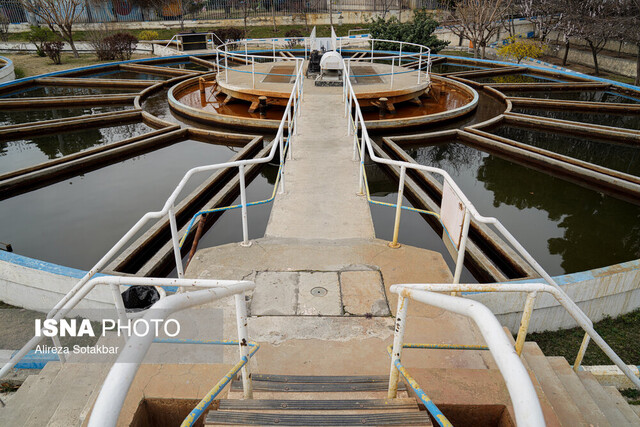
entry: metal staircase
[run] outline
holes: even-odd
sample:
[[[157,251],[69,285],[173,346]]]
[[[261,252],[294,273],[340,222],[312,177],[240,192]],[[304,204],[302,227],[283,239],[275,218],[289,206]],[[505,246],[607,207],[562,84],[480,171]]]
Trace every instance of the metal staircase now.
[[[232,381],[229,398],[220,400],[216,409],[208,412],[204,426],[231,425],[277,425],[300,426],[341,426],[364,425],[413,425],[432,426],[431,420],[427,412],[420,407],[416,398],[407,398],[404,384],[400,388],[406,397],[394,399],[386,399],[389,376],[298,376],[253,374],[254,400],[241,400],[242,381]]]

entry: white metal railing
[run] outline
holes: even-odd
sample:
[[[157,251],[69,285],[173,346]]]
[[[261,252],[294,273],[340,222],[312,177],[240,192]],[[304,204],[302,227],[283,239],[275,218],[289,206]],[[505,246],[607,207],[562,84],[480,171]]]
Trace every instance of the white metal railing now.
[[[215,42],[214,37],[218,39],[222,43],[220,39],[215,33],[211,32],[204,32],[201,33],[176,34],[169,40],[165,46],[166,49],[173,43],[175,43],[179,51],[184,51],[184,45],[192,43],[193,44],[200,44],[203,42],[193,42],[185,43],[182,39],[189,36],[205,36],[205,42],[207,50],[215,48]]]
[[[123,405],[128,391],[143,360],[155,337],[153,329],[148,327],[145,334],[135,335],[129,339],[106,377],[93,408],[88,425],[91,427],[116,426]],[[255,288],[255,283],[246,281],[238,281],[220,288],[218,281],[208,280],[193,280],[193,285],[199,287],[208,287],[208,289],[172,295],[159,301],[145,314],[144,319],[149,323],[156,321],[164,321],[173,313],[205,304],[225,297],[234,296],[235,300],[238,337],[239,346],[241,359],[247,360],[249,356],[249,338],[246,324],[247,320],[247,311],[244,293]],[[252,398],[250,375],[246,363],[242,368],[242,376],[245,398]],[[110,278],[93,279],[98,282],[108,281]],[[147,285],[151,285],[153,281],[146,280]]]
[[[256,71],[256,63],[286,61],[300,61],[300,58],[278,56],[278,53],[287,47],[281,44],[293,41],[302,41],[304,48],[304,59],[306,60],[311,49],[314,38],[308,37],[295,38],[248,39],[224,43],[215,48],[218,76],[224,76],[224,81],[229,83],[229,73],[251,74],[252,88],[255,88],[256,76],[279,75],[270,72]],[[366,44],[366,48],[360,52],[370,53],[370,58],[362,57],[353,60],[360,62],[366,60],[371,61],[390,62],[391,68],[389,72],[371,74],[365,76],[389,76],[390,88],[393,88],[396,76],[415,73],[417,77],[417,84],[428,84],[431,64],[431,53],[428,47],[413,43],[391,40],[381,39],[338,37],[336,41],[336,50],[342,53],[345,43]],[[393,53],[376,54],[375,43],[383,43],[392,44],[397,50]],[[241,69],[229,66],[229,60],[252,66],[250,70]],[[402,67],[408,64],[413,64],[417,70]],[[347,66],[351,66],[351,59],[347,59]],[[358,76],[350,75],[354,77],[364,77]]]
[[[487,307],[475,301],[454,297],[416,288],[407,288],[402,285],[395,285],[391,287],[391,292],[398,294],[398,302],[393,346],[389,385],[389,398],[395,398],[400,374],[397,367],[397,362],[401,360],[408,307],[408,300],[411,299],[471,318],[477,326],[503,377],[512,402],[517,426],[546,426],[537,394],[526,369],[497,319]]]
[[[382,158],[375,153],[353,86],[349,78],[349,69],[345,65],[344,88],[343,96],[345,104],[345,115],[348,119],[348,133],[353,135],[353,146],[354,160],[360,160],[359,175],[359,188],[362,195],[365,186],[364,163],[366,155],[374,162],[392,167],[400,168],[399,182],[393,238],[390,246],[397,247],[400,221],[401,215],[406,174],[408,169],[418,170],[439,175],[450,188],[464,208],[464,214],[461,237],[457,252],[453,284],[459,283],[464,263],[466,247],[471,220],[488,225],[493,225],[496,229],[516,251],[542,278],[549,285],[553,287],[567,299],[571,300],[553,279],[506,228],[495,217],[486,217],[481,215],[446,171],[438,168],[412,163]],[[586,333],[573,366],[574,370],[578,371],[591,337],[590,333]],[[635,384],[639,385],[638,380],[632,372],[611,349],[615,359],[611,358],[629,378]],[[593,323],[576,304],[575,308],[584,322],[592,328]],[[527,308],[532,310],[535,303],[536,294],[532,294]],[[358,130],[361,134],[361,144],[358,136]]]
[[[296,132],[298,117],[303,94],[303,86],[304,76],[301,62],[296,73],[296,78],[287,105],[271,148],[268,155],[262,158],[242,160],[198,167],[189,170],[172,193],[160,211],[146,213],[85,275],[54,307],[47,315],[47,319],[63,317],[70,311],[87,295],[94,285],[92,278],[103,269],[148,222],[168,217],[170,225],[172,243],[178,279],[182,279],[184,275],[177,223],[174,210],[176,199],[191,177],[198,173],[237,167],[239,175],[242,216],[243,245],[249,245],[246,191],[244,175],[246,166],[269,163],[274,157],[277,148],[279,149],[280,161],[280,192],[284,191],[285,182],[284,177],[285,147],[288,158],[291,158],[293,146],[293,136]],[[0,377],[4,376],[12,368],[31,350],[40,342],[39,337],[34,337],[13,356],[0,370]],[[123,284],[135,284],[138,278],[132,277],[116,278]],[[164,286],[170,286],[177,279],[169,279],[157,278],[158,283]],[[59,339],[54,337],[54,345],[60,346]],[[185,286],[182,282],[176,281],[175,286]],[[284,137],[285,125],[288,131],[288,137]],[[61,362],[65,362],[64,356],[60,355]]]

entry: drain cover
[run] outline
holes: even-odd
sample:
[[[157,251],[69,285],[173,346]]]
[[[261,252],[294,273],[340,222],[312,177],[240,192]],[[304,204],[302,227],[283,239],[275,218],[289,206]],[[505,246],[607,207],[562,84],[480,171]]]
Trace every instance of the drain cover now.
[[[328,292],[327,289],[326,289],[322,287],[313,287],[310,292],[314,296],[322,297],[327,295]]]

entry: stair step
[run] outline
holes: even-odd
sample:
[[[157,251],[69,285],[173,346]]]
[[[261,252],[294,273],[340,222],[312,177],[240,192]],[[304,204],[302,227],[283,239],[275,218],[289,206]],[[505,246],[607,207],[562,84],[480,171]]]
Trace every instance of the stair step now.
[[[610,425],[605,416],[593,399],[567,361],[564,357],[547,357],[549,363],[574,402],[590,425],[604,427]]]
[[[258,391],[291,392],[350,392],[373,391],[383,391],[388,389],[388,383],[297,383],[267,382],[261,381],[253,382],[253,390]],[[241,391],[243,386],[241,381],[232,381],[231,387],[231,391]],[[398,390],[405,390],[406,386],[401,382],[398,386]]]
[[[46,396],[50,385],[55,379],[62,367],[61,362],[48,362],[39,374],[29,376],[18,390],[15,395],[7,404],[6,408],[0,408],[0,425],[4,426],[15,425],[23,425],[25,422],[37,408],[34,403],[39,401]]]
[[[523,355],[529,366],[534,373],[559,420],[562,425],[567,426],[582,425],[587,424],[580,411],[573,401],[557,376],[543,353],[535,342],[526,342],[523,349]]]
[[[316,410],[331,411],[354,410],[371,410],[382,409],[387,410],[406,409],[420,410],[415,399],[385,399],[341,400],[236,400],[226,399],[221,401],[218,410],[295,410]]]
[[[207,415],[204,426],[219,425],[267,425],[290,426],[344,426],[367,425],[418,425],[431,426],[431,420],[426,412],[359,414],[355,415],[299,414],[286,414],[278,413],[272,414],[245,412],[228,412],[210,411]]]
[[[603,388],[594,376],[589,371],[578,371],[577,375],[587,391],[598,405],[610,424],[613,426],[621,426],[627,423],[626,419],[623,414],[619,411],[609,395]]]
[[[255,381],[281,382],[288,383],[383,383],[388,384],[389,376],[385,375],[357,376],[314,376],[284,375],[262,374],[256,373],[252,375],[252,380]]]
[[[624,416],[628,422],[632,425],[636,426],[640,425],[640,418],[631,408],[624,397],[620,394],[616,387],[612,386],[603,386],[604,390],[608,393],[616,407]]]

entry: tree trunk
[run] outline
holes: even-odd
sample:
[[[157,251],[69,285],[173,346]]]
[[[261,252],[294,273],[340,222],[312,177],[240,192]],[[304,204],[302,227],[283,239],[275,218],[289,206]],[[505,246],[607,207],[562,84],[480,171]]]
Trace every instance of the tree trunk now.
[[[486,43],[484,43],[482,44],[481,59],[485,59],[486,55]]]
[[[595,74],[597,77],[599,74],[599,69],[597,57],[597,51],[595,45],[590,41],[588,41],[589,46],[591,50],[594,62]]]
[[[567,65],[568,56],[570,47],[570,43],[568,39],[567,40],[565,43],[565,53],[564,53],[562,65],[565,66]]]
[[[76,47],[73,39],[72,28],[70,27],[64,28],[66,27],[61,27],[60,29],[60,33],[63,39],[68,42],[72,50],[73,54],[75,58],[79,58],[79,54]]]
[[[638,44],[637,42],[637,46],[638,52],[637,50],[636,67],[636,75],[634,84],[637,86],[640,85],[640,41]]]
[[[333,26],[333,19],[332,2],[334,0],[329,0],[329,6],[330,24],[332,28]]]
[[[273,28],[273,32],[275,33],[277,32],[276,17],[276,4],[275,0],[272,0],[272,14]]]

